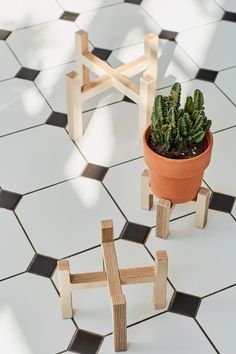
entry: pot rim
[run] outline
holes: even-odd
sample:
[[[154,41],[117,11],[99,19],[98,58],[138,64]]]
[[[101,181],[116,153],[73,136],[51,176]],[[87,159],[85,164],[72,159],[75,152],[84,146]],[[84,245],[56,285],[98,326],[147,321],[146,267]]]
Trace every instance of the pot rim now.
[[[151,126],[149,125],[145,130],[143,135],[143,139],[144,147],[149,150],[149,152],[152,156],[154,158],[159,158],[160,160],[164,160],[173,161],[173,163],[178,164],[184,163],[188,163],[189,160],[195,160],[201,159],[210,152],[208,151],[212,148],[213,140],[213,135],[210,130],[205,135],[207,139],[208,145],[207,149],[205,151],[198,155],[197,156],[186,159],[174,159],[162,156],[152,150],[149,146],[147,142],[148,139],[151,133]]]

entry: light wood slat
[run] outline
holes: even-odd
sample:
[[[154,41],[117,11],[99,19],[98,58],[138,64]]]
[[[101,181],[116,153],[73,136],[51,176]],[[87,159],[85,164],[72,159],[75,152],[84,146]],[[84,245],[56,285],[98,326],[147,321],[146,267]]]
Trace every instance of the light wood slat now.
[[[72,289],[94,288],[95,287],[108,287],[106,272],[101,270],[100,272],[96,272],[77,274],[70,274],[70,280]],[[126,285],[153,282],[154,278],[154,270],[153,265],[149,267],[132,268],[124,269],[119,269],[119,273],[121,285]]]
[[[168,237],[169,231],[169,222],[171,211],[171,203],[169,200],[161,199],[160,199],[157,206],[157,219],[156,226],[157,224],[156,231],[156,235],[161,238],[165,239]]]
[[[201,187],[197,195],[196,206],[195,222],[195,226],[199,228],[204,228],[207,222],[208,212],[211,194],[211,191],[207,188]]]
[[[68,128],[69,134],[73,140],[77,140],[78,139],[82,136],[83,132],[83,124],[81,107],[82,103],[81,86],[80,78],[78,74],[74,71],[69,73],[66,76],[66,83],[67,101],[68,123]]]
[[[153,290],[153,301],[155,309],[160,309],[165,308],[166,304],[166,299],[167,281],[168,261],[167,252],[165,251],[157,251],[155,255],[155,261],[154,268],[155,276]]]
[[[150,187],[149,178],[149,174],[147,169],[145,169],[142,174],[141,177],[141,208],[146,210],[150,210],[152,208],[153,204],[153,195]]]
[[[86,66],[82,65],[81,57],[89,52],[88,43],[88,33],[82,30],[79,31],[75,33],[75,42],[76,62],[76,69],[77,73],[81,76],[81,83],[86,85],[89,81],[89,70]]]
[[[60,293],[60,299],[61,311],[62,317],[66,319],[71,318],[72,318],[73,314],[72,309],[72,298],[71,293],[70,278],[70,274],[69,261],[65,260],[62,260],[57,262],[58,272],[59,285]]]
[[[126,305],[125,296],[122,294],[112,294],[113,322],[114,344],[114,349],[116,352],[125,351],[127,350],[127,338],[126,317]]]
[[[120,279],[117,260],[114,243],[108,242],[103,242],[102,244],[103,256],[107,278],[109,291],[111,296],[116,294],[122,294],[121,282]]]

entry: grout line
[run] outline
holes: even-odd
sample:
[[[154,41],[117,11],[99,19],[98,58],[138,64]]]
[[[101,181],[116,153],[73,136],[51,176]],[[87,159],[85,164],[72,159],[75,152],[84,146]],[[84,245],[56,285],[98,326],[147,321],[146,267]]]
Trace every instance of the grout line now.
[[[72,143],[73,143],[75,147],[79,152],[87,164],[89,163],[86,157],[82,151],[81,151],[79,147],[74,140],[70,137],[69,133],[65,127],[64,129]],[[81,175],[86,167],[86,165],[83,169],[83,170],[80,175],[81,177]]]
[[[195,322],[203,333],[210,343],[216,352],[216,353],[220,354],[219,350],[217,349],[215,345],[210,338],[201,325],[196,318],[194,320]]]
[[[133,323],[129,325],[127,325],[127,328],[130,328],[137,325],[147,321],[151,319],[155,318],[164,314],[168,313],[168,310],[164,310],[161,312],[156,314],[145,318],[139,321]]]
[[[203,181],[207,186],[210,190],[212,192],[214,192],[212,188],[210,186],[206,181],[204,178]]]
[[[33,126],[25,128],[9,133],[5,134],[0,136],[0,138],[4,138],[9,136],[12,135],[26,131],[32,129],[45,125],[45,123],[43,123]]]
[[[139,156],[139,157],[134,158],[126,161],[115,164],[110,166],[109,169],[115,167],[123,165],[130,162],[135,161],[139,159],[143,158],[143,156]]]
[[[221,129],[221,130],[216,131],[212,133],[214,135],[219,133],[225,131],[232,129],[236,127],[236,125],[233,125],[233,126]]]
[[[105,190],[109,195],[119,210],[125,219],[127,223],[128,221],[128,219],[125,214],[120,207],[112,195],[107,188],[103,182],[101,182],[101,183]]]
[[[19,71],[23,66],[19,59],[18,58],[9,44],[7,40],[11,35],[13,32],[12,30],[11,33],[7,39],[6,38],[5,42],[8,47],[8,48],[12,53],[15,58],[19,64],[21,68],[17,71]]]
[[[80,177],[82,175],[77,175],[79,176],[72,177],[68,179],[54,183],[50,185],[48,185],[44,187],[22,194],[23,197],[31,194],[39,192],[52,187],[65,183],[69,181],[71,181]]]
[[[234,106],[235,108],[236,106],[236,105],[224,91],[215,83],[217,82],[214,82],[214,85],[220,90],[218,91],[222,91],[221,92]]]
[[[50,113],[55,112],[52,107],[51,105],[40,89],[35,82],[34,80],[33,83],[35,87],[39,93],[45,101],[47,105],[48,105],[52,112]],[[39,74],[36,76],[40,75],[40,71]],[[36,81],[37,76],[35,79]],[[47,119],[49,118],[48,116]]]
[[[27,271],[23,271],[23,272],[18,273],[7,277],[2,279],[0,279],[0,282],[2,282],[13,278],[27,273]]]
[[[196,213],[195,211],[193,212],[191,212],[181,216],[171,219],[170,222],[178,220],[188,216],[190,216]]]
[[[100,244],[93,246],[84,250],[76,252],[72,254],[66,256],[62,258],[59,259],[61,260],[66,259],[82,254],[94,249],[98,248],[102,245]]]
[[[15,216],[18,221],[19,225],[20,225],[27,239],[35,253],[36,254],[38,253],[35,248],[31,240],[21,222],[15,210],[13,212]],[[35,258],[35,255],[34,256]]]
[[[232,213],[233,212],[229,213],[234,220],[236,221],[236,219]]]
[[[207,298],[211,296],[215,295],[224,291],[232,288],[236,286],[236,284],[232,284],[232,285],[226,287],[211,293],[207,295],[200,297],[203,299]]]

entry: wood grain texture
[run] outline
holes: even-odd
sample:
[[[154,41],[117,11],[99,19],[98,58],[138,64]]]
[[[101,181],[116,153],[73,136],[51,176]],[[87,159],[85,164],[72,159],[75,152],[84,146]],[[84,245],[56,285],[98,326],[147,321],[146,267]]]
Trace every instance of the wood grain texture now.
[[[150,187],[148,170],[146,169],[145,169],[142,174],[141,177],[141,208],[146,210],[150,210],[152,208],[153,204],[153,195]]]
[[[156,230],[156,236],[161,238],[165,239],[168,237],[169,231],[169,222],[171,211],[171,202],[168,200],[164,199],[160,199],[157,206],[157,211]]]
[[[155,309],[162,309],[166,307],[166,297],[167,283],[168,261],[167,252],[165,251],[157,251],[155,255],[155,262],[154,267],[155,277],[153,289],[153,301]]]
[[[202,187],[201,187],[197,195],[196,206],[195,222],[195,226],[199,228],[204,228],[207,222],[208,212],[211,194],[211,192],[208,188]]]
[[[61,313],[63,318],[65,319],[72,318],[73,314],[72,307],[72,299],[71,292],[70,277],[70,273],[69,262],[65,260],[63,260],[57,262],[58,272],[59,285],[60,297]]]

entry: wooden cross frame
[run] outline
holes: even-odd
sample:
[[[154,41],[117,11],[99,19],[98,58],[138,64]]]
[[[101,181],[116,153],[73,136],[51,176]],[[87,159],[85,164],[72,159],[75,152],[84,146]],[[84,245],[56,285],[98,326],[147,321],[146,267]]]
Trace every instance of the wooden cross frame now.
[[[167,271],[168,265],[168,260],[166,251],[156,251],[154,266],[137,268],[119,269],[118,266],[115,248],[113,240],[113,225],[112,220],[105,220],[101,222],[101,236],[103,256],[103,271],[90,273],[74,274],[70,274],[69,261],[65,260],[61,260],[57,262],[58,268],[60,297],[62,318],[70,318],[73,316],[72,305],[72,291],[76,289],[103,287],[108,287],[111,299],[113,319],[114,347],[114,351],[127,351],[127,346],[126,311],[126,302],[125,297],[122,291],[122,285],[145,283],[153,282],[153,301],[155,309],[160,309],[165,308],[166,304]]]
[[[74,140],[79,139],[83,134],[82,106],[82,102],[99,94],[112,87],[114,87],[139,105],[139,130],[141,135],[146,127],[149,125],[155,97],[157,74],[157,58],[158,36],[152,33],[145,36],[144,41],[144,55],[134,60],[115,69],[110,66],[104,61],[100,59],[90,52],[88,48],[88,36],[87,32],[81,30],[76,33],[76,71],[71,72],[66,75],[67,105],[68,109],[68,129],[70,137]],[[144,71],[140,81],[140,85],[135,84],[129,78],[141,72]],[[92,81],[89,78],[89,72],[90,70],[102,77],[100,77]]]
[[[166,239],[169,234],[169,222],[171,213],[176,205],[172,204],[171,201],[161,198],[158,202],[157,206],[156,223],[156,236],[162,238]],[[211,196],[211,191],[207,188],[201,187],[195,199],[194,200],[196,204],[195,226],[199,228],[204,228],[207,222],[208,212],[209,205]],[[150,187],[149,180],[148,170],[144,170],[144,171],[141,177],[141,207],[146,210],[150,210],[153,205],[153,194]]]

